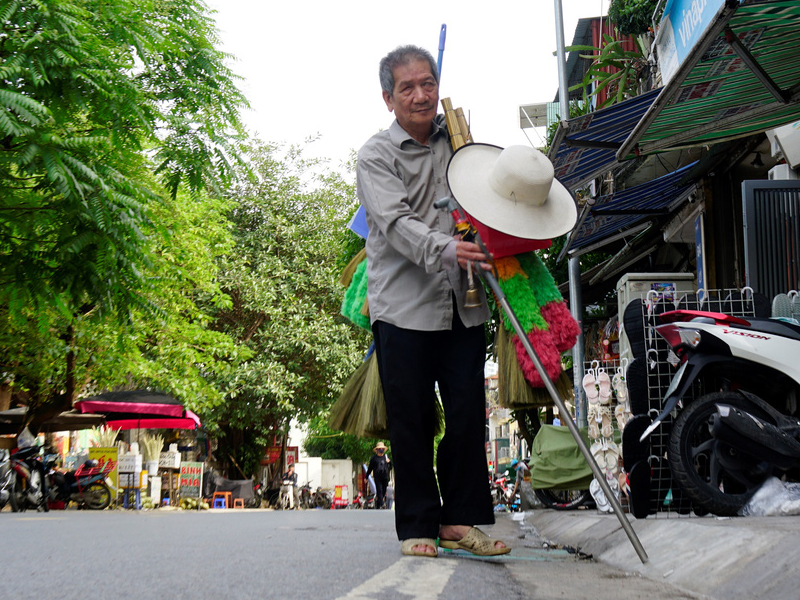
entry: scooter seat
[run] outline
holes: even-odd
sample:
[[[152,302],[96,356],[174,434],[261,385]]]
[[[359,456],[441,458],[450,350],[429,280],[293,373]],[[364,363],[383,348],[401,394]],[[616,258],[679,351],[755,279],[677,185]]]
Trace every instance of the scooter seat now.
[[[733,325],[737,328],[747,329],[764,333],[776,335],[799,341],[800,341],[800,325],[796,325],[784,321],[767,318],[751,318],[749,317],[745,319],[750,323],[750,327]]]

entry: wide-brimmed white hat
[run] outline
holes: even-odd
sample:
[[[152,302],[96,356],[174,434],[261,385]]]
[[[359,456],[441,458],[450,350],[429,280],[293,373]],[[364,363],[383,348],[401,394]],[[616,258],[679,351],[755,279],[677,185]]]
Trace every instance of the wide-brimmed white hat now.
[[[488,227],[510,235],[525,239],[550,239],[569,232],[575,226],[577,219],[577,207],[573,198],[567,189],[555,179],[553,165],[545,155],[532,147],[521,145],[510,146],[504,149],[490,144],[472,143],[461,147],[452,157],[447,168],[447,177],[450,189],[458,204],[470,215]]]

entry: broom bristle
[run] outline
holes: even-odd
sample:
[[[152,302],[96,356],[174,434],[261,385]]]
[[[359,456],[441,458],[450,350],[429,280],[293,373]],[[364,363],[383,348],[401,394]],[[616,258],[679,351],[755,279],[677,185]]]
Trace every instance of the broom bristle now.
[[[346,428],[350,418],[350,414],[360,394],[365,382],[369,366],[368,361],[364,361],[351,376],[345,385],[341,394],[331,407],[328,423],[331,428],[340,431],[348,432]]]
[[[364,248],[353,257],[345,267],[340,275],[339,282],[345,288],[349,287],[354,273],[357,267],[366,257],[366,249]]]
[[[504,328],[499,327],[496,344],[498,368],[498,401],[501,407],[516,409],[528,407],[549,406],[555,404],[545,388],[533,388],[526,379],[517,359],[517,353],[513,338]],[[574,400],[574,393],[572,383],[567,373],[562,371],[553,382],[560,397],[566,401]]]

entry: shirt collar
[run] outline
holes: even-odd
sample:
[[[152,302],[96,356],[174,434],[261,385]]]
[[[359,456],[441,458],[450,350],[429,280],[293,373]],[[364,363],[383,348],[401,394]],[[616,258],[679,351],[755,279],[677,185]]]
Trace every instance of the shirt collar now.
[[[418,143],[413,137],[400,126],[396,118],[389,128],[389,133],[392,143],[399,148],[405,141],[411,141]],[[438,114],[434,117],[432,132],[430,138],[432,140],[441,134],[448,135],[445,123],[445,119],[443,114]]]

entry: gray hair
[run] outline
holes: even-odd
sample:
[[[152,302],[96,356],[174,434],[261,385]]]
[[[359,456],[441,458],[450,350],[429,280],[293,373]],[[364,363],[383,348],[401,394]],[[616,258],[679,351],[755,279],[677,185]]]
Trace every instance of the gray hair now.
[[[431,53],[424,49],[413,45],[405,45],[397,48],[385,56],[380,62],[379,73],[380,82],[382,90],[391,96],[393,92],[394,82],[393,70],[399,66],[408,64],[415,60],[419,60],[428,61],[431,72],[438,85],[439,79],[438,66]]]

